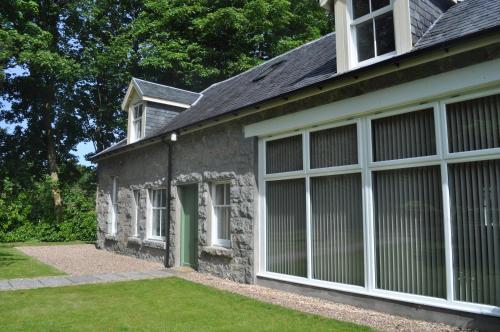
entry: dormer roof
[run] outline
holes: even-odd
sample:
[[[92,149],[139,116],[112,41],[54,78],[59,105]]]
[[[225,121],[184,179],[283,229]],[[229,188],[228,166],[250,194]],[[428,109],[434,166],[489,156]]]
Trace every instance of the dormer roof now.
[[[122,110],[126,109],[134,92],[137,93],[141,100],[159,103],[182,108],[188,108],[200,97],[199,93],[189,91],[173,87],[151,82],[136,78],[132,78],[122,104]]]

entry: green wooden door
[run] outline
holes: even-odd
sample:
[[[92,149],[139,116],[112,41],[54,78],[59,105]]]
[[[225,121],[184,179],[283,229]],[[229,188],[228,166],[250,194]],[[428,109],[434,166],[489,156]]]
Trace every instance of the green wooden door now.
[[[189,266],[193,268],[197,268],[197,258],[198,226],[198,191],[196,185],[191,185],[181,187],[181,193],[180,198],[182,207],[181,214],[181,266]]]

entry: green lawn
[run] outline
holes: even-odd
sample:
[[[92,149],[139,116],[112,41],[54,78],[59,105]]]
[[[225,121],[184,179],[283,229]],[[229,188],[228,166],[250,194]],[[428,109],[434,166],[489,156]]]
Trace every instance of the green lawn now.
[[[64,274],[56,269],[40,262],[24,254],[7,244],[0,244],[0,279],[25,278],[30,278],[42,276],[51,276]],[[3,295],[3,292],[0,296],[0,304]]]
[[[23,291],[13,291],[0,293],[0,325],[4,331],[370,331],[369,328],[302,313],[193,283],[177,278],[162,279],[54,288],[47,288]]]

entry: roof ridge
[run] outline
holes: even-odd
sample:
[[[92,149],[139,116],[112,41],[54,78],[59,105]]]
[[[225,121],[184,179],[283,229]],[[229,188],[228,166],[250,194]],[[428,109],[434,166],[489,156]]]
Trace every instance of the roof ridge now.
[[[149,84],[157,85],[162,87],[166,87],[172,89],[181,91],[199,95],[201,93],[197,92],[191,91],[175,87],[167,85],[157,83],[141,79],[133,77],[134,80],[139,81],[145,82]]]
[[[209,89],[225,82],[236,78],[247,73],[267,64],[270,62],[297,50],[321,40],[332,35],[335,35],[335,32],[331,32],[325,35],[324,35],[319,38],[312,40],[306,43],[296,47],[283,53],[276,56],[275,57],[265,61],[262,63],[248,69],[234,76],[232,76],[224,80],[215,83],[211,85],[205,89],[200,92],[202,94]]]

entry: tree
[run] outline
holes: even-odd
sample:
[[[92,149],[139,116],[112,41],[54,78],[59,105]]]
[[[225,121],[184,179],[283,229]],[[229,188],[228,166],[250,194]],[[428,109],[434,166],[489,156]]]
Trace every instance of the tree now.
[[[15,73],[7,72],[2,83],[2,96],[11,103],[10,109],[2,109],[0,119],[14,123],[26,123],[25,129],[18,129],[18,133],[26,140],[33,151],[32,158],[44,161],[40,164],[50,176],[52,183],[52,195],[56,218],[60,218],[62,210],[62,200],[59,184],[59,161],[72,157],[70,151],[81,138],[81,131],[78,124],[78,120],[65,105],[65,100],[72,90],[81,72],[78,62],[73,56],[75,47],[74,36],[69,34],[65,21],[68,16],[68,1],[44,0],[40,1],[6,0],[0,4],[0,42],[3,46],[2,51],[3,64],[6,70],[16,69]],[[34,173],[42,170],[33,169]]]

